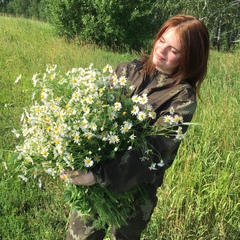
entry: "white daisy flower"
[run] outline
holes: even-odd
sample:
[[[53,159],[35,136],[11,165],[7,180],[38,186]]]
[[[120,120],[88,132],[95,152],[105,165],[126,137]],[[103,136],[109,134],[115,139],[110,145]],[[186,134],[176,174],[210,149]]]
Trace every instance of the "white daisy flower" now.
[[[93,97],[92,96],[88,96],[86,99],[86,101],[88,104],[92,104],[93,102]]]
[[[140,97],[137,95],[133,95],[132,100],[133,102],[138,103],[140,101]]]
[[[179,115],[174,115],[173,120],[173,124],[177,125],[179,123],[180,119]]]
[[[120,102],[116,102],[114,105],[115,110],[118,111],[122,108],[122,104]]]
[[[132,115],[137,115],[139,112],[139,108],[136,104],[134,107],[133,105],[133,108],[131,112]]]
[[[122,125],[121,128],[121,133],[123,133],[123,134],[129,131],[132,127],[132,122],[128,121],[124,121],[123,127]]]
[[[110,144],[114,144],[119,142],[119,137],[116,135],[109,135],[108,138]]]
[[[172,125],[173,121],[173,117],[169,115],[165,115],[167,116],[164,116],[163,121],[168,124],[171,125]]]
[[[139,103],[143,105],[147,103],[148,101],[148,99],[147,94],[143,94],[142,97],[140,97]]]
[[[153,119],[156,119],[156,113],[154,112],[149,112],[148,116]]]
[[[127,81],[127,78],[125,76],[121,76],[119,79],[119,83],[121,86],[125,86]]]
[[[94,162],[91,158],[87,157],[86,157],[84,161],[85,165],[85,167],[92,167],[94,163]]]
[[[137,119],[141,121],[145,120],[146,118],[146,113],[145,113],[142,111],[140,111],[137,116]]]
[[[48,154],[49,156],[48,148],[43,148],[41,152],[41,155],[45,158],[47,158]]]
[[[117,115],[118,114],[114,111],[113,111],[109,113],[109,118],[111,121],[115,119],[116,119]]]

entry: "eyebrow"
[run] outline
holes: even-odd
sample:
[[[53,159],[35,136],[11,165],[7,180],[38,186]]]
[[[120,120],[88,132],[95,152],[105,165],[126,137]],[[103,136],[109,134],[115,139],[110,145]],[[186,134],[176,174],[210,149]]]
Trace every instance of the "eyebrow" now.
[[[176,50],[176,51],[180,53],[180,50],[175,47],[171,45],[170,46]],[[164,37],[163,38],[163,34],[159,39],[160,41],[161,37],[164,41],[166,41]]]

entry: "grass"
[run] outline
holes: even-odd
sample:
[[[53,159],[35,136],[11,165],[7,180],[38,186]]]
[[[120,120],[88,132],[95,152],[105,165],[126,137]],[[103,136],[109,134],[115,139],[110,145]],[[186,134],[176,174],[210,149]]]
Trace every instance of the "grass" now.
[[[190,127],[186,139],[181,146],[178,156],[173,165],[167,172],[164,184],[158,191],[159,202],[148,228],[144,231],[142,239],[146,240],[159,239],[175,240],[188,239],[227,239],[236,240],[240,238],[240,227],[239,223],[240,209],[239,195],[240,191],[240,126],[239,122],[240,116],[238,108],[240,101],[240,69],[239,62],[240,54],[220,53],[212,51],[209,66],[208,76],[202,86],[201,95],[203,102],[199,101],[199,105],[193,121],[202,125]],[[101,68],[109,62],[113,67],[119,62],[131,60],[135,57],[131,53],[124,54],[108,52],[98,48],[67,43],[62,39],[55,37],[53,28],[46,23],[16,18],[0,17],[0,151],[0,240],[11,240],[50,239],[48,240],[65,239],[66,226],[69,208],[62,198],[63,183],[57,179],[53,181],[47,178],[44,182],[44,187],[41,191],[35,182],[21,182],[14,174],[14,169],[8,164],[8,171],[5,171],[2,161],[10,163],[13,156],[12,152],[17,141],[11,132],[13,128],[19,128],[19,121],[23,108],[30,104],[31,92],[31,78],[34,73],[44,71],[47,62],[57,64],[61,70],[68,70],[74,67],[87,66],[93,62],[95,66]],[[18,84],[13,83],[20,73],[23,77]]]

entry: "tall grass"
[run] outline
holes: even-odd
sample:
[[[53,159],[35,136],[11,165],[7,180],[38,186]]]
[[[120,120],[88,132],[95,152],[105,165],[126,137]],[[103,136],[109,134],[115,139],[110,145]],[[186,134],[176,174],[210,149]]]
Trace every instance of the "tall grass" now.
[[[202,87],[201,95],[203,102],[199,101],[198,108],[193,120],[201,125],[190,127],[186,138],[180,148],[178,156],[173,165],[167,172],[164,184],[158,191],[159,202],[148,228],[144,231],[142,239],[147,240],[160,239],[240,239],[239,217],[240,213],[239,191],[240,167],[240,114],[238,109],[240,101],[240,68],[239,63],[240,53],[234,54],[211,52],[208,75]],[[14,146],[18,143],[11,132],[12,128],[18,128],[22,109],[30,104],[31,92],[31,78],[34,73],[43,71],[47,63],[55,63],[62,70],[68,70],[74,67],[87,66],[91,63],[100,68],[109,63],[113,66],[120,62],[131,60],[135,57],[131,54],[122,54],[109,52],[89,46],[83,46],[72,43],[67,43],[62,39],[55,37],[53,28],[49,24],[23,19],[0,17],[0,160],[0,239],[8,240],[17,239],[21,240],[38,239],[65,239],[65,234],[69,208],[67,204],[62,200],[61,194],[64,186],[60,180],[45,179],[43,191],[33,182],[21,182],[14,174],[14,169],[8,163],[8,171],[5,170],[2,161],[9,163],[13,157]],[[22,79],[15,85],[14,80],[22,73]]]
[[[190,127],[187,137],[181,147],[177,158],[172,167],[168,170],[164,185],[159,191],[159,203],[153,217],[153,222],[147,230],[146,239],[149,233],[155,239],[240,239],[240,233],[239,217],[240,209],[240,125],[239,121],[240,117],[239,109],[240,97],[240,86],[239,75],[240,77],[239,55],[211,52],[211,56],[208,76],[203,85],[201,95],[203,102],[199,102],[197,111],[194,117],[193,121],[201,124],[200,126]]]

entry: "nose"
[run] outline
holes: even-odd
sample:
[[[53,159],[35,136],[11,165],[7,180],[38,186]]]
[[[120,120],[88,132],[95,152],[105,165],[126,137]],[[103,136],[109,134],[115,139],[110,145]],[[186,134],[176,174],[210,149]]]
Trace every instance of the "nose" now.
[[[164,44],[162,44],[160,48],[160,52],[164,55],[166,54],[167,50],[167,46]]]

